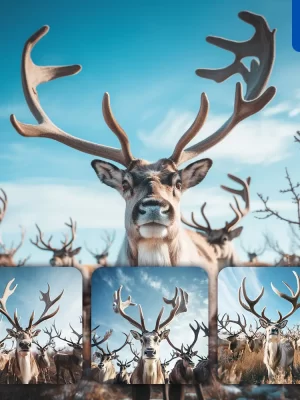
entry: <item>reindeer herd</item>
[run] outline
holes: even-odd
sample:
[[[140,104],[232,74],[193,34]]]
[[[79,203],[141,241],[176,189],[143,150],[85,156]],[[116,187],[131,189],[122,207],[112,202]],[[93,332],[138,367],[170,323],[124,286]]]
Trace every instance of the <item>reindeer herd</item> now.
[[[250,368],[249,357],[250,353],[258,353],[257,359],[262,358],[267,376],[268,383],[286,383],[289,378],[293,384],[299,378],[298,373],[295,368],[295,352],[299,350],[300,338],[300,332],[299,325],[294,325],[292,328],[287,327],[288,322],[288,318],[296,312],[300,307],[299,296],[300,298],[300,278],[294,270],[293,272],[296,278],[297,288],[295,292],[288,283],[283,282],[290,292],[290,296],[281,292],[271,283],[272,290],[280,297],[290,303],[292,307],[289,312],[284,315],[278,310],[278,320],[272,321],[265,313],[266,308],[265,306],[260,314],[254,308],[262,298],[264,293],[264,287],[255,299],[250,299],[246,291],[246,278],[244,278],[239,289],[238,295],[239,303],[246,311],[256,317],[255,323],[255,327],[247,324],[246,316],[237,314],[237,319],[231,319],[229,315],[225,314],[218,318],[218,332],[224,336],[218,338],[219,364],[219,376],[226,383],[259,383],[252,381],[246,381],[241,368],[241,360],[246,367]],[[237,326],[239,331],[233,332],[231,326]],[[253,374],[253,380],[255,379],[255,374]],[[266,377],[262,377],[264,381],[265,382]]]
[[[100,383],[145,384],[184,384],[207,383],[209,374],[207,357],[198,356],[198,352],[193,350],[202,329],[204,336],[209,336],[208,328],[202,322],[202,326],[195,320],[196,326],[189,324],[194,336],[192,343],[177,347],[171,340],[171,330],[169,326],[176,317],[188,311],[188,293],[181,288],[176,288],[174,297],[170,299],[163,298],[164,303],[172,307],[168,316],[163,319],[164,306],[157,317],[154,329],[150,330],[146,328],[145,319],[141,305],[138,305],[140,317],[138,321],[129,316],[125,311],[128,307],[135,306],[130,295],[124,302],[121,297],[122,285],[114,294],[113,311],[139,330],[131,330],[125,337],[124,343],[117,349],[110,351],[108,345],[106,350],[100,345],[111,336],[112,330],[106,333],[103,339],[99,340],[94,334],[91,346],[98,349],[93,355],[92,375],[93,379]],[[167,341],[172,351],[170,359],[162,361],[160,355],[160,345],[163,340]],[[129,346],[133,356],[131,360],[122,360],[120,352],[125,346]],[[134,349],[130,335],[137,341],[139,349]],[[178,360],[170,372],[169,365],[174,359]],[[117,371],[112,361],[116,361],[119,371]],[[129,373],[129,369],[134,362],[133,370]],[[199,359],[196,365],[194,361],[195,356]],[[98,359],[98,364],[94,361]]]
[[[46,293],[41,291],[41,301],[45,303],[44,309],[39,318],[35,320],[35,312],[33,311],[28,322],[27,326],[22,326],[16,309],[13,316],[8,312],[6,303],[9,297],[13,295],[18,285],[11,287],[15,279],[8,282],[0,299],[0,312],[11,326],[11,328],[6,328],[7,334],[0,342],[0,382],[9,384],[20,383],[24,384],[35,383],[61,383],[60,378],[66,383],[65,375],[65,371],[68,371],[74,384],[81,376],[81,370],[83,359],[82,353],[83,347],[82,339],[84,334],[76,332],[70,324],[71,336],[76,337],[76,341],[62,336],[62,331],[57,329],[54,322],[50,328],[46,327],[42,330],[48,338],[46,343],[42,345],[39,342],[37,337],[41,333],[41,329],[36,329],[40,324],[53,318],[59,311],[59,307],[50,312],[54,305],[60,300],[63,295],[63,291],[52,301],[50,297],[50,285]],[[67,344],[67,349],[55,349],[56,344],[54,338]],[[12,346],[9,350],[5,348],[5,341],[11,340]],[[77,375],[77,379],[75,379],[75,371]]]

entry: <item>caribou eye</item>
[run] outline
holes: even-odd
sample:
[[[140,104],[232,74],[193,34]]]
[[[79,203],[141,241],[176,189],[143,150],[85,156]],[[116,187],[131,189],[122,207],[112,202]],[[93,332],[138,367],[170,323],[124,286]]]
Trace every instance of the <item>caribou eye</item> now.
[[[182,182],[181,181],[177,181],[175,185],[176,189],[181,190],[182,186]]]
[[[128,182],[127,181],[123,181],[122,184],[122,188],[124,192],[128,191],[130,188],[130,186]]]

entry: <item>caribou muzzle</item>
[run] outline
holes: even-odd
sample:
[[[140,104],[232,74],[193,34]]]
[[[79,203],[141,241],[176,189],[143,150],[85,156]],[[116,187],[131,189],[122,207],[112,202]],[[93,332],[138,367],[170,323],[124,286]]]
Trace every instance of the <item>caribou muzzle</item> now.
[[[144,355],[147,357],[145,358],[154,359],[156,355],[156,350],[153,348],[146,348],[144,352]]]
[[[133,222],[138,228],[140,235],[145,238],[162,238],[166,236],[168,232],[167,228],[173,223],[175,214],[174,209],[170,202],[161,198],[151,196],[141,199],[135,206],[133,210]]]
[[[27,342],[22,342],[22,340],[19,344],[19,345],[21,352],[29,352],[31,348],[31,343],[26,341]]]

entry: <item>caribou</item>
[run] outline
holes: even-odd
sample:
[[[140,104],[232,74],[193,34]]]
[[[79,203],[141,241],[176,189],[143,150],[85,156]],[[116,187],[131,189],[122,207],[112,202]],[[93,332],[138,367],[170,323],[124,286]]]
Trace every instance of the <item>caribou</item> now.
[[[298,302],[300,294],[300,282],[299,277],[295,271],[293,271],[297,282],[297,289],[295,293],[291,287],[287,283],[283,282],[292,295],[288,295],[279,291],[271,284],[272,290],[280,297],[292,304],[291,310],[283,316],[281,312],[278,311],[279,318],[274,322],[265,315],[265,307],[260,315],[255,309],[255,306],[262,297],[264,293],[264,286],[256,298],[252,300],[248,297],[246,290],[246,278],[243,279],[241,286],[239,289],[239,302],[244,309],[257,317],[261,325],[265,330],[266,340],[265,338],[264,355],[264,363],[267,368],[269,381],[272,382],[278,374],[283,372],[286,379],[291,372],[292,378],[294,380],[293,373],[294,347],[290,341],[281,341],[281,330],[286,326],[288,322],[287,318],[294,314],[300,306]],[[243,301],[245,300],[247,304]]]
[[[182,288],[176,288],[174,297],[170,300],[163,297],[165,303],[172,306],[172,308],[167,318],[161,322],[161,320],[164,310],[163,306],[157,318],[154,330],[150,331],[146,329],[145,321],[141,305],[139,305],[140,323],[125,313],[125,309],[130,306],[135,305],[131,300],[131,296],[129,296],[127,300],[123,302],[121,296],[122,286],[114,294],[114,300],[113,307],[115,312],[125,319],[132,325],[142,332],[140,333],[134,330],[130,331],[134,339],[141,342],[141,356],[135,369],[132,374],[131,381],[132,384],[164,384],[165,380],[160,359],[160,343],[168,337],[170,330],[166,328],[176,316],[187,311],[188,295]],[[177,293],[180,292],[180,297]]]
[[[41,330],[35,328],[44,321],[53,318],[59,310],[58,306],[56,310],[49,314],[48,313],[52,306],[59,301],[63,294],[63,290],[54,300],[50,300],[50,287],[48,283],[48,291],[44,292],[40,291],[41,295],[41,301],[45,303],[45,307],[40,317],[34,322],[34,312],[31,314],[27,328],[21,328],[16,310],[12,319],[6,308],[6,303],[9,297],[15,292],[17,285],[15,285],[12,289],[11,286],[15,279],[13,279],[7,283],[2,297],[0,300],[0,312],[5,316],[14,329],[7,329],[8,334],[16,340],[16,348],[14,354],[10,359],[9,366],[9,374],[16,377],[23,384],[29,384],[31,380],[38,382],[39,370],[35,359],[31,351],[31,348],[34,338],[38,336]]]
[[[131,374],[127,370],[136,359],[135,355],[130,361],[125,360],[125,362],[123,362],[119,360],[117,360],[117,366],[119,367],[119,371],[116,376],[114,383],[119,384],[130,384]]]
[[[25,239],[26,233],[25,229],[21,226],[21,238],[20,243],[16,246],[15,247],[13,242],[9,248],[6,247],[3,241],[0,236],[0,267],[17,267],[24,266],[30,257],[31,256],[29,256],[24,259],[19,260],[17,264],[14,258],[15,255],[23,245]]]
[[[260,248],[256,249],[251,248],[253,249],[246,248],[242,242],[241,243],[241,247],[243,251],[247,254],[249,264],[252,264],[261,265],[261,262],[259,261],[259,257],[263,255],[265,253],[266,249],[266,240],[265,243]]]
[[[239,263],[239,259],[233,245],[232,241],[242,233],[243,227],[235,228],[238,223],[250,212],[250,197],[249,188],[251,180],[249,176],[245,181],[231,174],[228,174],[228,177],[242,186],[242,190],[233,189],[223,185],[220,187],[228,192],[241,196],[245,203],[246,204],[244,209],[241,208],[236,197],[234,196],[236,207],[230,203],[230,207],[235,212],[235,217],[229,222],[225,222],[224,228],[216,229],[212,229],[211,225],[205,213],[206,202],[205,201],[201,208],[201,213],[206,224],[206,226],[199,224],[196,220],[193,211],[191,215],[192,223],[188,221],[181,215],[181,219],[184,224],[194,229],[202,235],[200,236],[204,236],[209,244],[213,249],[217,259],[220,270],[226,266],[237,266]]]
[[[67,234],[63,241],[61,241],[62,246],[58,248],[55,247],[51,244],[52,236],[49,239],[47,243],[44,239],[44,235],[39,227],[36,223],[36,227],[38,231],[35,241],[31,239],[30,240],[33,245],[42,250],[52,252],[52,257],[50,260],[50,265],[53,266],[63,267],[72,266],[76,266],[79,264],[75,257],[75,256],[79,254],[81,247],[75,248],[77,249],[72,249],[73,243],[76,237],[77,225],[70,217],[70,223],[64,223],[71,231],[71,237],[69,241]]]
[[[196,320],[196,329],[190,323],[189,325],[192,330],[194,334],[194,338],[192,344],[185,346],[182,344],[180,349],[175,346],[172,342],[169,337],[166,338],[170,346],[176,351],[176,355],[180,358],[176,363],[173,369],[169,375],[169,382],[172,384],[190,384],[195,383],[194,378],[194,374],[193,370],[196,364],[193,361],[193,357],[199,353],[197,351],[193,351],[193,348],[196,343],[197,342],[200,330],[201,329],[199,324]]]
[[[92,369],[92,376],[94,380],[100,383],[115,383],[117,375],[113,361],[118,359],[118,352],[122,350],[126,345],[130,343],[129,336],[124,333],[125,337],[126,337],[125,341],[122,346],[112,351],[110,351],[107,344],[107,352],[99,345],[109,338],[108,334],[107,332],[103,339],[99,341],[93,336],[93,342],[92,347],[96,347],[100,351],[95,353],[95,356],[101,360],[97,367]],[[124,375],[119,375],[119,379]],[[117,383],[121,383],[120,381]]]
[[[1,348],[0,357],[0,372],[2,372],[6,367],[9,361],[9,352],[4,351],[5,341],[11,338],[8,333],[4,339],[0,340],[0,350]]]
[[[40,345],[38,341],[33,341],[33,342],[36,346],[38,350],[38,354],[36,354],[35,359],[38,367],[39,373],[44,383],[47,383],[47,377],[49,382],[50,382],[50,361],[49,357],[48,352],[49,345],[51,345],[51,343],[47,342],[44,346]]]
[[[170,364],[174,359],[178,358],[178,355],[173,351],[171,354],[171,358],[168,360],[165,359],[164,362],[161,362],[161,365],[165,381],[165,384],[167,384],[169,383],[169,379],[170,371],[168,371],[168,368]]]
[[[57,329],[55,323],[52,323],[51,331],[53,327],[55,333],[55,337],[56,337],[65,342],[68,346],[72,348],[72,353],[66,353],[56,352],[53,358],[56,369],[56,380],[58,385],[60,376],[60,374],[65,384],[67,383],[65,376],[65,371],[66,369],[69,373],[73,383],[76,383],[76,381],[74,373],[76,368],[82,367],[83,359],[82,353],[83,347],[82,341],[83,337],[83,333],[79,333],[69,324],[71,330],[73,335],[77,336],[77,341],[73,341],[72,339],[67,339],[66,337],[62,338],[62,331]]]
[[[105,246],[100,252],[97,248],[95,252],[89,249],[89,248],[85,243],[86,250],[95,258],[98,265],[102,267],[106,267],[109,266],[108,261],[109,250],[113,243],[115,239],[115,232],[112,234],[108,234],[110,233],[106,232],[102,239],[104,240]]]

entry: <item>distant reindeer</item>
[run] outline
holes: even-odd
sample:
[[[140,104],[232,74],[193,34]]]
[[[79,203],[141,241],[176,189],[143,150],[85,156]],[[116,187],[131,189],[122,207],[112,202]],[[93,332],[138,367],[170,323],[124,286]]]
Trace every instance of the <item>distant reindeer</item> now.
[[[7,248],[4,243],[0,236],[0,267],[17,267],[24,266],[30,257],[30,256],[22,260],[21,261],[20,259],[18,263],[15,262],[14,257],[17,252],[22,246],[24,242],[26,234],[26,233],[25,229],[21,227],[21,240],[19,244],[15,247],[13,243],[12,243],[10,248]]]
[[[300,256],[299,256],[295,254],[291,254],[284,252],[284,251],[279,244],[278,241],[274,241],[270,236],[270,235],[265,234],[266,242],[270,249],[277,253],[280,257],[279,260],[275,261],[275,266],[299,266],[300,264]]]
[[[185,346],[182,344],[180,349],[175,346],[170,339],[168,335],[167,340],[169,344],[176,352],[176,356],[180,358],[176,363],[169,375],[169,380],[170,384],[191,384],[195,383],[193,370],[195,366],[193,359],[198,353],[197,351],[193,351],[193,348],[196,343],[197,342],[200,330],[201,329],[199,324],[196,320],[196,329],[190,323],[189,325],[192,330],[194,334],[194,339],[191,345]]]
[[[53,247],[51,244],[52,236],[51,236],[46,244],[43,233],[37,224],[36,225],[37,231],[38,229],[38,234],[35,241],[30,240],[32,244],[39,248],[39,249],[52,252],[54,254],[50,260],[50,265],[60,267],[72,266],[76,266],[79,264],[75,257],[81,251],[81,246],[73,250],[72,248],[76,235],[77,226],[75,222],[70,218],[70,223],[65,223],[66,226],[70,228],[71,232],[71,237],[69,241],[67,234],[64,240],[65,241],[61,241],[62,246],[58,248]]]
[[[265,240],[265,243],[260,248],[256,249],[250,249],[244,246],[242,242],[241,243],[241,247],[246,254],[247,254],[249,263],[252,264],[258,264],[260,263],[258,257],[259,257],[265,253],[267,244]]]
[[[218,323],[220,328],[218,332],[222,332],[226,334],[226,339],[219,338],[219,349],[227,349],[231,353],[232,353],[234,358],[239,358],[244,352],[247,344],[247,340],[238,338],[243,329],[238,330],[240,331],[233,332],[231,328],[228,327],[229,323],[232,322],[238,324],[240,323],[240,316],[238,316],[238,321],[234,321],[229,319],[229,314],[224,314],[222,318],[218,318]],[[241,324],[240,327],[241,329]]]
[[[40,375],[44,383],[47,383],[47,377],[49,382],[50,382],[50,360],[48,354],[48,350],[50,343],[48,342],[47,341],[46,345],[42,346],[37,342],[39,341],[33,341],[33,343],[37,346],[38,352],[38,353],[35,358],[38,366],[39,371],[39,375]]]
[[[1,349],[0,356],[0,373],[5,369],[9,361],[9,354],[6,352],[4,352],[4,348],[5,342],[6,340],[12,338],[8,335],[6,335],[6,336],[4,339],[0,340],[0,351]]]
[[[74,374],[76,367],[82,367],[83,359],[82,351],[83,349],[82,338],[83,340],[83,333],[79,333],[69,324],[73,335],[77,336],[77,341],[73,341],[72,339],[62,338],[62,331],[58,331],[54,322],[51,329],[53,328],[55,333],[55,337],[67,343],[68,346],[72,348],[72,354],[67,354],[58,352],[54,355],[53,359],[55,364],[56,370],[56,375],[57,385],[59,382],[60,374],[65,384],[67,383],[65,377],[65,369],[69,372],[73,383],[77,383]]]
[[[293,381],[294,381],[293,370],[294,352],[294,348],[291,342],[287,341],[283,342],[281,336],[281,330],[286,326],[288,322],[287,318],[296,312],[300,306],[297,302],[300,295],[300,282],[299,277],[293,270],[297,283],[297,290],[294,292],[292,288],[286,283],[284,283],[292,295],[288,295],[280,292],[271,284],[272,290],[280,297],[292,304],[292,309],[286,314],[284,316],[278,311],[279,318],[275,321],[271,321],[265,314],[265,307],[261,314],[257,313],[255,306],[262,297],[264,293],[264,287],[259,294],[253,301],[247,296],[245,283],[247,278],[243,279],[241,286],[239,289],[239,302],[243,308],[257,317],[261,325],[265,329],[266,339],[264,349],[264,364],[267,366],[269,382],[272,382],[279,372],[283,372],[286,379],[291,372]],[[242,295],[245,300],[247,304],[243,302]]]
[[[230,223],[226,222],[224,227],[219,229],[212,229],[208,219],[205,214],[206,201],[201,208],[201,213],[206,223],[206,226],[202,225],[197,222],[193,212],[192,215],[192,223],[188,221],[182,216],[181,219],[184,224],[201,232],[199,233],[204,236],[213,249],[217,258],[220,269],[226,266],[236,266],[240,263],[232,242],[235,238],[239,237],[243,229],[243,227],[234,228],[250,211],[250,194],[249,189],[251,178],[249,177],[244,181],[234,175],[228,174],[228,177],[243,186],[241,190],[233,189],[222,185],[221,188],[233,194],[241,196],[245,203],[245,208],[242,210],[235,196],[234,197],[236,207],[230,203],[230,207],[234,211],[235,217]]]
[[[107,231],[102,239],[105,243],[105,248],[101,251],[96,250],[95,252],[89,249],[87,245],[85,246],[87,251],[95,258],[98,265],[102,267],[107,267],[108,265],[108,260],[109,250],[113,243],[115,239],[115,231],[113,234],[109,234]]]
[[[107,340],[109,336],[107,332],[103,340],[97,341],[95,337],[92,338],[93,342],[92,347],[97,347],[99,351],[95,353],[97,357],[101,360],[97,368],[92,368],[92,376],[94,380],[100,383],[105,383],[109,384],[114,383],[117,375],[115,368],[113,364],[113,361],[118,359],[118,352],[122,350],[126,345],[130,343],[129,338],[130,334],[127,335],[124,333],[126,340],[120,348],[110,351],[107,344],[107,351],[100,347],[100,344]]]
[[[21,327],[16,310],[13,319],[7,311],[6,305],[7,299],[13,294],[17,287],[16,284],[14,288],[10,289],[11,285],[14,281],[13,278],[6,286],[2,297],[0,300],[0,312],[5,316],[14,329],[7,329],[8,334],[16,340],[16,348],[14,356],[10,358],[9,365],[9,373],[17,378],[24,384],[29,384],[31,380],[34,380],[36,384],[38,381],[39,370],[35,359],[31,351],[33,339],[38,336],[41,331],[40,329],[34,329],[42,322],[51,318],[56,315],[59,310],[59,306],[55,311],[50,314],[47,314],[51,307],[56,303],[57,303],[63,294],[63,292],[53,300],[50,299],[50,287],[48,283],[48,291],[44,293],[45,292],[40,291],[41,295],[41,301],[45,302],[45,307],[39,319],[34,322],[34,311],[31,315],[28,326],[25,329]]]
[[[136,359],[135,355],[130,361],[125,360],[125,362],[123,362],[119,360],[117,360],[117,366],[119,367],[119,371],[116,376],[114,383],[119,384],[130,384],[130,381],[131,375],[127,370]]]
[[[165,359],[164,362],[161,362],[161,365],[165,380],[165,384],[168,384],[169,382],[169,377],[170,371],[168,371],[169,364],[175,359],[178,358],[178,354],[173,351],[171,354],[171,358],[168,360]]]

